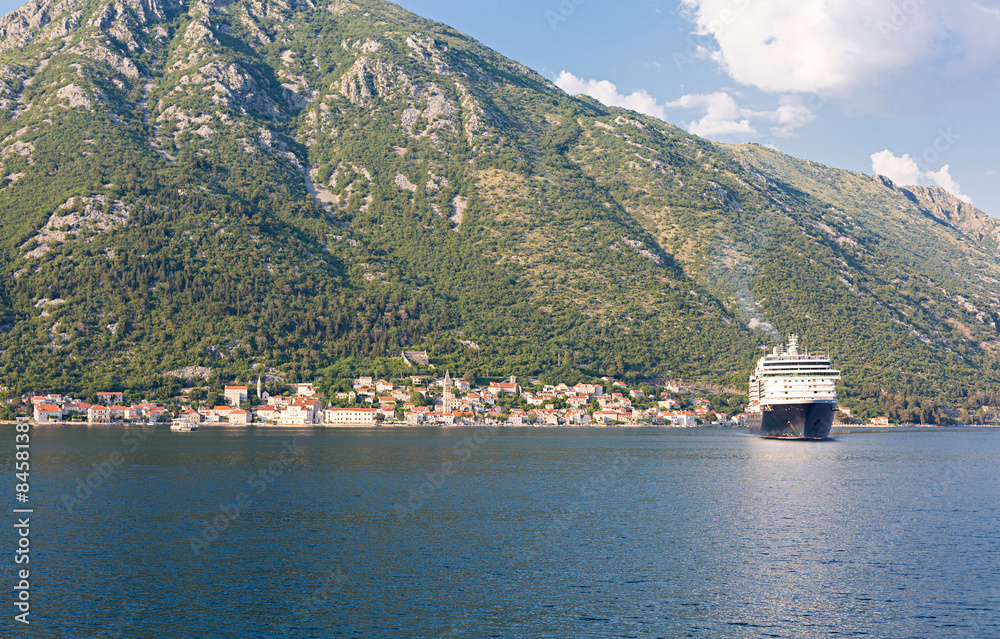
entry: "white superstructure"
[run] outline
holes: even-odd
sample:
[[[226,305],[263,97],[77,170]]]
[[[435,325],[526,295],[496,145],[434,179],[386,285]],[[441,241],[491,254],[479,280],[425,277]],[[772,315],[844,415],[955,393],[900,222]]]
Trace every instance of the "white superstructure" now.
[[[836,403],[836,381],[840,379],[840,371],[832,368],[828,357],[798,353],[798,337],[790,334],[787,346],[780,344],[775,346],[772,353],[759,359],[755,372],[750,378],[749,391],[750,411],[759,411],[763,407],[791,404],[803,404],[823,402]]]

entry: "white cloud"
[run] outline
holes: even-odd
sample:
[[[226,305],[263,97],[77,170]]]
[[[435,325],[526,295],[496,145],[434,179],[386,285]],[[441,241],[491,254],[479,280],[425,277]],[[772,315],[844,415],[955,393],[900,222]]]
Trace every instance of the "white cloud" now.
[[[937,171],[922,171],[916,162],[907,154],[898,157],[887,149],[871,155],[873,172],[888,177],[894,182],[901,185],[923,186],[934,185],[939,186],[966,203],[972,204],[971,198],[961,193],[960,185],[951,177],[949,165],[945,165]]]
[[[587,80],[579,78],[564,70],[556,78],[555,83],[558,87],[572,95],[584,94],[594,98],[604,104],[610,106],[617,106],[629,109],[664,120],[666,120],[666,111],[657,101],[644,90],[635,91],[628,95],[624,95],[618,92],[616,85],[609,81]]]
[[[801,101],[790,96],[785,96],[781,102],[781,106],[772,114],[776,124],[770,131],[778,137],[786,137],[793,134],[794,129],[810,123],[816,119],[816,113]]]
[[[921,180],[922,172],[916,162],[907,154],[897,157],[887,149],[871,155],[872,169],[874,173],[888,177],[894,182],[901,185],[919,185]]]
[[[780,106],[775,111],[761,111],[740,107],[736,100],[727,92],[717,91],[710,94],[689,94],[665,105],[669,108],[704,111],[704,115],[699,119],[689,122],[685,126],[690,133],[705,137],[728,136],[757,137],[761,135],[757,127],[770,125],[770,134],[779,137],[786,137],[793,134],[795,129],[815,120],[814,112],[797,98],[786,96],[782,98]],[[757,126],[751,121],[758,121]]]
[[[893,2],[862,2],[855,0],[681,0],[694,25],[701,45],[700,54],[714,60],[736,81],[770,92],[817,92],[860,97],[865,91],[897,92],[912,75],[924,79],[924,86],[937,87],[935,81],[976,73],[995,74],[1000,55],[1000,12],[995,8],[996,0],[897,0]],[[966,92],[973,90],[970,83],[961,84]]]
[[[717,91],[710,94],[692,94],[686,95],[666,105],[671,108],[704,110],[705,113],[701,119],[690,122],[686,125],[687,130],[693,134],[706,137],[737,134],[750,135],[757,135],[756,129],[751,125],[748,117],[749,111],[739,107],[734,98],[726,93]]]

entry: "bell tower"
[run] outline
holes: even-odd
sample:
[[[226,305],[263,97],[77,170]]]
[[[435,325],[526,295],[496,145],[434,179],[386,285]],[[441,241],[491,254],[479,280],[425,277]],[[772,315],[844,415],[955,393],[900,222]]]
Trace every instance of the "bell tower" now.
[[[447,370],[444,379],[442,383],[443,387],[441,412],[445,414],[449,414],[453,411],[454,399],[452,391],[452,383],[449,372]]]

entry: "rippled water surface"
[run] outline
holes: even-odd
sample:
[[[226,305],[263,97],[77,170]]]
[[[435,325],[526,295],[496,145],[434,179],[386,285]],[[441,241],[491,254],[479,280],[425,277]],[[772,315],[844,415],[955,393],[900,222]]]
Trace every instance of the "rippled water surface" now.
[[[775,442],[728,430],[408,429],[384,430],[203,429],[195,433],[141,432],[110,428],[33,427],[33,623],[27,636],[40,637],[906,637],[1000,637],[1000,430],[925,429],[845,432],[826,442]],[[13,427],[4,427],[4,468],[12,468]]]

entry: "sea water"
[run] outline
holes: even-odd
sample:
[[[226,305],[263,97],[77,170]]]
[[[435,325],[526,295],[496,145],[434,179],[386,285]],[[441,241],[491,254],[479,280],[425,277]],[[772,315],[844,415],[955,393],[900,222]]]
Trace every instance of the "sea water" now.
[[[852,430],[818,443],[762,440],[733,429],[435,429],[211,428],[188,433],[121,427],[34,427],[31,433],[32,610],[30,630],[12,622],[13,607],[2,625],[32,637],[834,637],[1000,637],[1000,431],[993,429]],[[13,426],[3,428],[5,466],[13,469]],[[16,531],[7,525],[6,545],[16,547]]]

